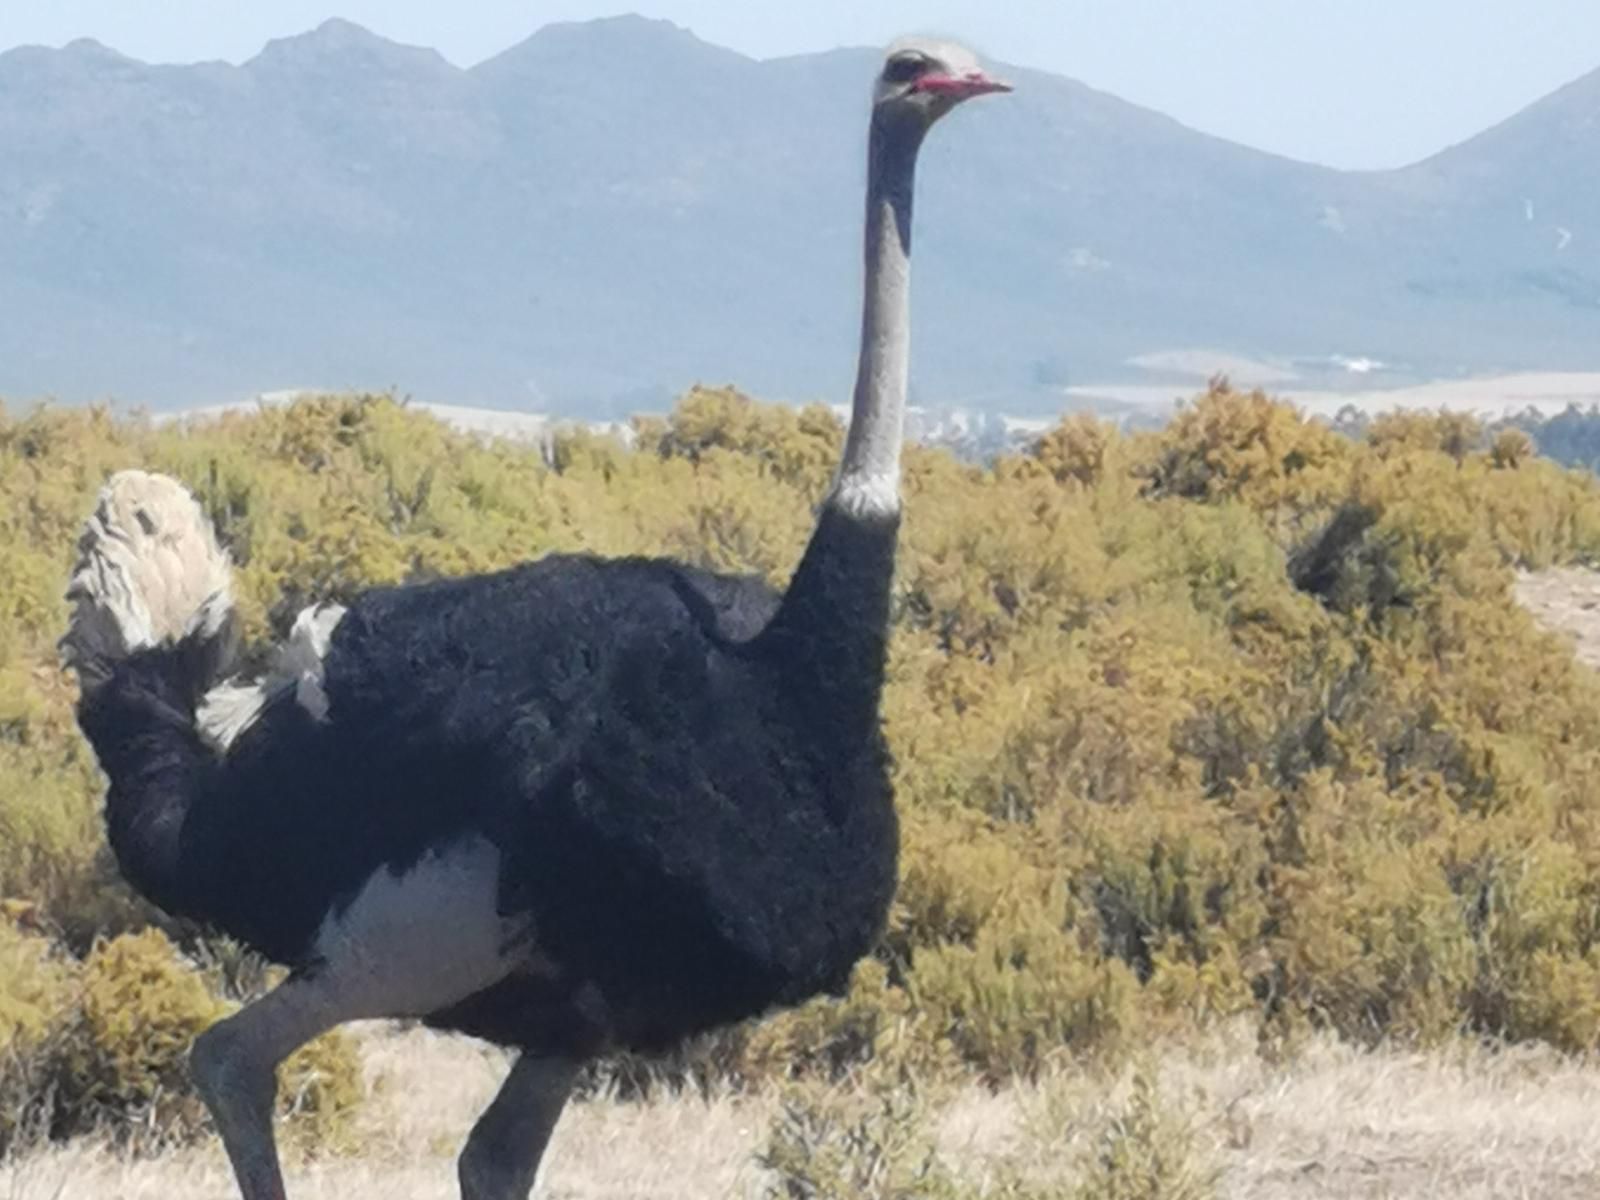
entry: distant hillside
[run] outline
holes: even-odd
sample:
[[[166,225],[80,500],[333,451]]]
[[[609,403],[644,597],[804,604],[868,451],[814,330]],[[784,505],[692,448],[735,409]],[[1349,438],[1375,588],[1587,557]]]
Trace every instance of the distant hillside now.
[[[840,399],[848,389],[858,304],[859,216],[866,94],[878,54],[858,49],[761,62],[707,44],[669,23],[624,18],[551,27],[471,71],[339,21],[273,44],[246,65],[147,66],[92,42],[0,54],[0,395],[113,396],[163,407],[210,402],[269,387],[397,387],[429,399],[600,415],[647,406],[695,381],[731,381],[770,397]],[[919,214],[916,400],[1022,412],[1051,408],[1065,383],[1168,378],[1126,365],[1135,356],[1201,345],[1302,366],[1349,354],[1396,365],[1388,382],[1482,370],[1600,368],[1600,72],[1574,84],[1479,138],[1401,172],[1343,174],[1234,146],[1064,78],[1016,69],[1017,94],[956,115],[927,149]]]

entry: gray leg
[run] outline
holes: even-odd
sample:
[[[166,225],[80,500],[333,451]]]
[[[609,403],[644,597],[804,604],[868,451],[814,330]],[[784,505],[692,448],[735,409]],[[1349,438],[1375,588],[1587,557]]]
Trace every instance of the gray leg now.
[[[540,1057],[525,1053],[518,1058],[491,1104],[473,1127],[458,1163],[462,1200],[526,1200],[530,1196],[542,1156],[579,1072],[580,1064],[564,1058]]]
[[[299,1046],[345,1021],[367,1014],[349,1009],[338,989],[322,979],[292,977],[267,996],[207,1030],[197,1039],[191,1055],[191,1069],[196,1087],[212,1115],[233,1166],[243,1200],[286,1200],[272,1128],[278,1064]]]
[[[234,1169],[243,1200],[286,1200],[273,1132],[277,1066],[301,1045],[349,1020],[422,1014],[438,1006],[439,990],[386,974],[380,966],[352,958],[349,962],[363,969],[334,965],[309,975],[291,977],[269,994],[207,1030],[196,1041],[191,1056],[191,1071],[198,1091],[210,1111]],[[493,980],[467,980],[468,993]],[[498,1126],[514,1126],[515,1117],[501,1116]],[[483,1122],[489,1124],[500,1104],[498,1099]]]

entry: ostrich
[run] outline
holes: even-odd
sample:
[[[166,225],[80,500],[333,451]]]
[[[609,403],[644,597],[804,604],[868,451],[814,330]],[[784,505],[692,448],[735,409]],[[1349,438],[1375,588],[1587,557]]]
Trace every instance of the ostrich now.
[[[851,423],[838,471],[787,591],[662,560],[552,556],[498,573],[367,591],[348,604],[303,611],[268,674],[253,684],[234,679],[236,628],[228,560],[193,497],[173,480],[130,470],[110,479],[81,537],[62,656],[80,677],[79,721],[108,777],[107,836],[128,881],[163,910],[209,923],[291,969],[284,983],[198,1037],[190,1061],[246,1200],[283,1200],[272,1126],[276,1066],[298,1046],[348,1020],[409,1017],[517,1050],[508,1078],[469,1134],[457,1166],[463,1200],[524,1199],[580,1066],[609,1050],[662,1051],[695,1034],[841,989],[880,933],[896,882],[898,830],[878,713],[900,504],[898,482],[908,363],[908,276],[914,167],[924,134],[965,98],[1006,90],[957,45],[907,40],[892,47],[875,89],[870,128],[862,341]]]

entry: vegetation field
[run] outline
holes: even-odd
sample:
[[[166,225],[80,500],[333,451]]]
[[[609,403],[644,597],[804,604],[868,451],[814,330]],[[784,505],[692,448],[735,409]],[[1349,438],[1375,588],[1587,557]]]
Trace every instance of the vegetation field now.
[[[1352,440],[1264,396],[1213,387],[1159,431],[1126,436],[1087,419],[1065,420],[1026,452],[975,467],[930,449],[911,452],[886,715],[904,824],[903,884],[885,943],[846,996],[718,1037],[668,1062],[606,1064],[551,1151],[552,1194],[852,1196],[1574,1195],[1592,1185],[1600,979],[1600,682],[1514,600],[1518,573],[1600,559],[1600,485],[1535,456],[1528,435],[1443,415],[1383,418]],[[106,473],[133,464],[178,474],[196,490],[235,556],[249,638],[264,647],[304,604],[382,582],[491,568],[555,550],[665,554],[782,581],[795,562],[842,437],[828,410],[764,407],[732,391],[697,390],[664,421],[640,421],[634,448],[580,432],[559,438],[552,454],[458,434],[386,397],[324,398],[174,429],[97,411],[0,412],[0,1155],[0,1197],[188,1196],[226,1191],[181,1062],[195,1029],[265,984],[264,968],[232,946],[149,911],[115,879],[98,822],[99,775],[72,722],[73,693],[53,657],[76,530]],[[286,1067],[281,1105],[300,1161],[301,1194],[448,1195],[452,1152],[496,1064],[463,1044],[372,1030],[316,1044]]]

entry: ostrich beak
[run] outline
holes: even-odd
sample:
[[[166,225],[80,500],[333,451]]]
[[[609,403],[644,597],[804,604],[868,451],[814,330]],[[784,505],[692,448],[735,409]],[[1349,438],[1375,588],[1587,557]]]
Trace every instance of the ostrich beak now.
[[[934,93],[959,101],[983,94],[1012,92],[1013,88],[1009,83],[990,77],[980,71],[973,71],[959,77],[947,75],[928,75],[919,79],[912,90]]]

